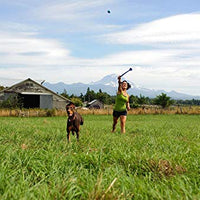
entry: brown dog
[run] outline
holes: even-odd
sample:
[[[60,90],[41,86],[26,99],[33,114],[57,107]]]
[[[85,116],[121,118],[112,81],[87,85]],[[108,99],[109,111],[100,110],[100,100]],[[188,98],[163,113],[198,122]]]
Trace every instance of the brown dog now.
[[[71,101],[70,103],[66,105],[66,109],[68,116],[67,127],[66,131],[67,129],[67,139],[69,143],[70,139],[70,132],[72,131],[73,136],[75,131],[76,132],[77,142],[79,139],[80,125],[83,125],[83,119],[81,115],[79,113],[75,112],[75,106]]]

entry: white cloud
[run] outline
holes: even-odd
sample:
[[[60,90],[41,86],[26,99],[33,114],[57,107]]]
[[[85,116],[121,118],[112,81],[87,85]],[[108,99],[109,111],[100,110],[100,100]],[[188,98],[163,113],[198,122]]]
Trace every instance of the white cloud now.
[[[123,44],[146,44],[169,43],[185,43],[189,42],[196,41],[200,42],[200,14],[185,14],[183,15],[178,15],[174,16],[153,21],[145,24],[139,25],[130,30],[120,32],[106,35],[105,34],[103,38],[107,40],[107,42]]]
[[[200,74],[200,69],[192,70],[186,69],[168,68],[156,67],[158,68],[149,68],[135,67],[137,68],[133,68],[133,72],[127,75],[127,79],[132,80],[132,81],[137,83],[139,86],[151,89],[171,91],[174,90],[178,92],[180,92],[193,95],[200,95],[200,90],[198,86],[200,83],[200,77],[195,76],[194,78],[195,74]]]
[[[16,33],[4,32],[0,32],[0,63],[1,65],[5,64],[9,65],[10,64],[16,64],[16,65],[20,64],[31,65],[36,64],[40,65],[47,64],[61,64],[72,59],[70,56],[70,51],[66,49],[62,46],[62,44],[55,40],[38,38],[37,35],[31,35],[28,33]]]

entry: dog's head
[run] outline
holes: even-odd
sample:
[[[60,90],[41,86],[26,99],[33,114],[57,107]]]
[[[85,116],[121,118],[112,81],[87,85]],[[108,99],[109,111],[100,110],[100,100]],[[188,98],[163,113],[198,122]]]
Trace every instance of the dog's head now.
[[[70,103],[66,105],[66,111],[68,115],[68,116],[72,116],[74,112],[75,106],[71,101]]]

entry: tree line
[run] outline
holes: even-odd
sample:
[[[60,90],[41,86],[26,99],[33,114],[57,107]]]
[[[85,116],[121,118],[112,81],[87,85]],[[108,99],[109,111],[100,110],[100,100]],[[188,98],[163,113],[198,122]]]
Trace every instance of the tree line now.
[[[195,99],[189,100],[174,100],[166,94],[164,93],[160,93],[162,94],[158,95],[154,98],[152,98],[146,97],[142,95],[136,96],[138,95],[130,95],[129,100],[131,109],[132,108],[136,108],[145,105],[158,105],[162,107],[163,108],[169,107],[171,105],[190,105],[188,106],[196,105],[200,105],[200,100]],[[84,94],[81,93],[79,96],[73,94],[71,95],[68,94],[66,89],[59,95],[61,95],[65,97],[71,101],[77,106],[83,106],[85,102],[90,102],[96,99],[100,101],[105,105],[113,105],[115,102],[116,95],[111,95],[107,94],[109,93],[103,92],[100,88],[98,92],[96,92],[88,87],[86,93]],[[5,101],[1,101],[0,104],[0,108],[14,108],[19,107],[20,104],[19,99],[15,98],[14,99],[10,98]],[[6,89],[2,86],[0,86],[0,91],[4,89]]]
[[[172,98],[166,95],[168,94],[162,93],[159,95],[158,95],[154,98],[152,98],[146,97],[142,95],[136,96],[138,95],[130,95],[129,100],[131,109],[132,108],[136,108],[141,106],[142,105],[158,105],[162,107],[163,108],[169,107],[171,105],[200,105],[200,100],[194,100],[196,99],[188,100],[176,100],[170,99]],[[78,96],[71,94],[73,95],[68,95],[66,90],[62,91],[64,92],[60,94],[69,99],[73,102],[74,102],[76,106],[82,106],[84,102],[90,102],[95,99],[99,100],[100,101],[104,104],[107,105],[111,105],[115,103],[115,100],[116,96],[111,95],[107,94],[109,93],[103,92],[100,88],[98,92],[96,92],[88,87],[86,92],[84,96],[82,93]]]

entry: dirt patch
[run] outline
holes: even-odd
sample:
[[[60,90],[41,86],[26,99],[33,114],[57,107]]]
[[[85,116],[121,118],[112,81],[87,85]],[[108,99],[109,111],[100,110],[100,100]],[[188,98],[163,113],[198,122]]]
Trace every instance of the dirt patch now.
[[[176,174],[182,174],[186,172],[187,170],[181,166],[179,165],[173,165],[170,161],[166,160],[162,160],[162,159],[157,161],[153,160],[150,160],[149,163],[151,171],[155,172],[156,173],[157,173],[162,176],[169,177],[174,176]]]
[[[29,147],[25,144],[22,144],[21,147],[23,150],[27,149]]]
[[[165,160],[159,160],[158,165],[158,170],[160,173],[165,175],[166,176],[173,176],[174,174],[174,170],[172,166],[169,161]]]

